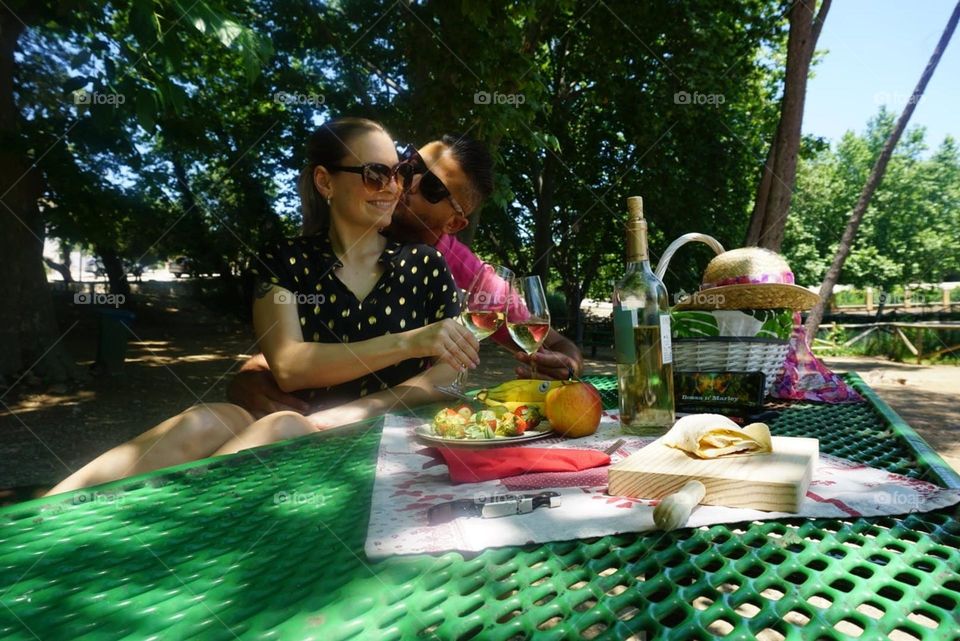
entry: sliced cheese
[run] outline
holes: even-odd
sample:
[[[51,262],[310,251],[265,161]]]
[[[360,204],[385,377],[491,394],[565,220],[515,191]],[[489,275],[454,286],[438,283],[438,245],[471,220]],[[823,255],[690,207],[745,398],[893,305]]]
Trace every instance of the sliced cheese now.
[[[732,454],[753,454],[772,452],[772,443],[768,426],[763,423],[754,423],[742,428],[725,416],[716,414],[696,414],[680,418],[662,438],[664,444],[687,452],[702,459],[710,459]]]

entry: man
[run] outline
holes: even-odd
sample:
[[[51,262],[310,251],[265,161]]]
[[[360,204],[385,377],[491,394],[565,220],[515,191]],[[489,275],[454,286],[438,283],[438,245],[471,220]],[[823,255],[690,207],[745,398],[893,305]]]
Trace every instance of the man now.
[[[443,255],[458,287],[467,288],[483,262],[454,235],[469,224],[468,218],[493,191],[493,160],[482,144],[465,136],[445,135],[441,139],[429,143],[419,150],[409,149],[403,156],[418,167],[412,185],[398,205],[387,233],[399,239],[432,245]],[[279,388],[262,355],[256,355],[246,362],[232,380],[227,391],[229,399],[256,414],[290,410],[303,413],[309,409],[305,402]],[[530,362],[535,360],[538,376],[563,379],[579,375],[582,367],[582,356],[576,345],[551,328],[539,352],[531,356],[516,347],[505,330],[501,329],[492,338],[511,350],[520,364],[516,369],[517,376],[523,378],[531,376]]]

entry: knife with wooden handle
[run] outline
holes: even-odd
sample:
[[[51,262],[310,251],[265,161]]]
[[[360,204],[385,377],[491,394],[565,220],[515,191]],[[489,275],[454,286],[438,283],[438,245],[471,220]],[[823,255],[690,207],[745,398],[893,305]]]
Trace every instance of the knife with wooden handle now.
[[[676,492],[666,497],[655,507],[653,516],[654,522],[659,529],[667,531],[683,527],[686,523],[694,507],[698,505],[705,495],[705,486],[700,481],[690,480]]]

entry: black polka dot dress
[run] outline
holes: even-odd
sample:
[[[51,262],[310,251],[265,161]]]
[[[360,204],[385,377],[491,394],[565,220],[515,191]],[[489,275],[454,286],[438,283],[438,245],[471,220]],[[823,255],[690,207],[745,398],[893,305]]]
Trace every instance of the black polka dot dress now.
[[[384,266],[384,273],[362,302],[335,274],[336,269],[342,267],[326,234],[286,240],[263,251],[251,265],[259,290],[264,282],[284,288],[290,295],[279,294],[280,302],[297,305],[304,341],[349,344],[389,334],[396,334],[459,315],[458,289],[441,254],[431,246],[419,244],[401,244],[390,240],[379,259]],[[353,400],[396,385],[429,368],[429,359],[409,359],[351,381],[326,388],[300,391],[296,394],[310,403],[314,411]]]

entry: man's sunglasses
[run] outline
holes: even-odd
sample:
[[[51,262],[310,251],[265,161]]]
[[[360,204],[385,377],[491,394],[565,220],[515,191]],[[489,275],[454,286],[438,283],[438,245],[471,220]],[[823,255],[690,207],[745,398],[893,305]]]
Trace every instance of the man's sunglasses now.
[[[359,166],[325,165],[326,168],[331,171],[339,171],[359,174],[366,188],[371,191],[382,191],[387,189],[392,182],[397,181],[405,181],[401,174],[400,169],[403,163],[399,163],[392,168],[382,163],[365,163]]]
[[[400,155],[401,161],[397,167],[397,173],[400,178],[404,191],[410,191],[415,175],[421,175],[418,187],[419,192],[430,204],[435,204],[445,199],[449,200],[457,214],[465,216],[464,210],[454,198],[449,190],[439,178],[428,169],[426,164],[422,157],[414,146],[410,144]]]

